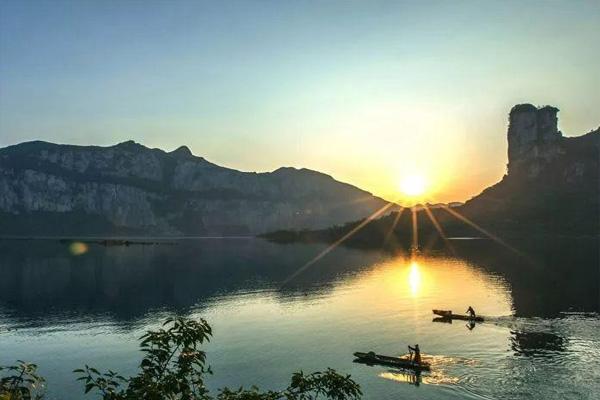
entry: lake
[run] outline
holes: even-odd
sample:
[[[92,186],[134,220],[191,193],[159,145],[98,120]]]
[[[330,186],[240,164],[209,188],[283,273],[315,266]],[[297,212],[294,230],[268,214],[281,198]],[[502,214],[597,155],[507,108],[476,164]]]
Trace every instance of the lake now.
[[[148,329],[157,328],[166,317],[174,314],[207,319],[215,333],[206,350],[214,374],[206,379],[209,388],[255,384],[264,389],[280,389],[286,387],[292,372],[322,370],[328,367],[350,374],[361,385],[365,399],[532,399],[596,399],[600,394],[600,285],[597,241],[515,240],[518,253],[486,240],[452,240],[453,252],[431,245],[417,254],[338,247],[299,274],[295,273],[328,246],[321,244],[278,244],[251,238],[169,240],[160,245],[104,246],[94,244],[73,246],[54,240],[0,240],[0,365],[20,359],[37,363],[47,380],[46,392],[49,399],[83,398],[83,390],[71,371],[86,364],[131,375],[140,361],[137,339]],[[432,362],[432,371],[417,376],[406,371],[354,363],[352,353],[371,350],[385,355],[406,355],[408,344],[419,344],[426,360]],[[433,322],[433,307],[463,313],[470,304],[487,320],[472,327],[460,320],[452,323]]]

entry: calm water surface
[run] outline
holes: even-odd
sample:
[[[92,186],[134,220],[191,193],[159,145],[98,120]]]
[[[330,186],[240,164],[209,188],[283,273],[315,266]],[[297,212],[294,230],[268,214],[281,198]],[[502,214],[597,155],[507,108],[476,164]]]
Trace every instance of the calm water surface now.
[[[406,254],[338,248],[284,287],[280,284],[325,247],[317,244],[278,245],[257,239],[183,239],[172,245],[116,247],[90,246],[86,253],[74,256],[66,245],[53,240],[0,241],[0,364],[22,359],[37,363],[46,379],[49,399],[82,398],[82,389],[70,371],[86,364],[132,374],[140,360],[136,339],[146,330],[158,327],[163,318],[175,314],[206,318],[214,328],[214,338],[206,349],[214,374],[207,381],[210,388],[256,384],[265,390],[285,388],[293,371],[312,371],[331,367],[350,374],[361,384],[366,399],[488,399],[597,399],[600,395],[600,341],[598,254],[596,242],[521,244],[527,256],[518,256],[486,241],[455,241],[455,255],[433,249],[412,257]],[[407,344],[419,343],[433,371],[416,376],[405,371],[353,363],[352,352],[370,350],[389,355],[403,355]],[[463,312],[470,304],[488,320],[471,328],[461,321],[450,324],[432,321],[432,307]]]

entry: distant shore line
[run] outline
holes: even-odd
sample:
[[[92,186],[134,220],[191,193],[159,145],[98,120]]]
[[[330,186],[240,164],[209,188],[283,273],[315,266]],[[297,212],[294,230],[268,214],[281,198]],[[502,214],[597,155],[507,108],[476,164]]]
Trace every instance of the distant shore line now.
[[[256,236],[177,236],[167,237],[163,236],[157,237],[147,236],[149,237],[135,236],[86,236],[0,236],[0,241],[56,241],[62,244],[69,245],[76,243],[88,245],[94,244],[106,247],[125,246],[125,247],[132,246],[177,245],[180,241],[191,240],[220,240],[227,239],[229,240],[252,239]]]
[[[100,245],[105,247],[118,246],[157,245],[176,245],[179,241],[196,240],[238,240],[259,239],[281,244],[306,243],[330,243],[332,239],[326,240],[322,238],[303,236],[308,232],[286,231],[279,231],[271,233],[255,235],[232,235],[164,236],[102,236],[98,235],[64,236],[40,236],[0,235],[0,241],[57,241],[63,244],[79,243]],[[509,239],[517,238],[544,239],[550,238],[557,239],[600,239],[600,233],[596,235],[569,235],[550,233],[522,233],[516,234],[512,233],[505,236]],[[453,236],[446,239],[453,241],[471,241],[490,240],[489,238],[481,236]],[[350,247],[355,247],[350,243]]]

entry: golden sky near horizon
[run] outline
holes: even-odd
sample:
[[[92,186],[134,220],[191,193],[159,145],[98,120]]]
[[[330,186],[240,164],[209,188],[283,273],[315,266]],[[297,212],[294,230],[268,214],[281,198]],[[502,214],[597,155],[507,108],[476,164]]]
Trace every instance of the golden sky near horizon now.
[[[413,202],[401,191],[403,180],[416,178],[425,181],[423,200],[434,202],[464,201],[500,179],[505,172],[507,119],[510,108],[517,103],[549,104],[559,107],[559,126],[566,135],[578,136],[600,126],[600,1],[509,1],[497,2],[459,1],[387,2],[338,1],[322,2],[233,1],[225,3],[185,1],[111,4],[104,2],[36,1],[7,1],[0,3],[0,147],[30,140],[43,140],[60,143],[110,145],[129,140],[169,151],[186,144],[194,154],[217,164],[245,171],[271,171],[283,166],[315,169],[392,201]]]

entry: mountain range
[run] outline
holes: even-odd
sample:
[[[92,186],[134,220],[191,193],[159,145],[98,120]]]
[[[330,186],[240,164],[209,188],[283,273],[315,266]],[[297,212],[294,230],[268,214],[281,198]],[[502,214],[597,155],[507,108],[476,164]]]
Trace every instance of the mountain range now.
[[[282,168],[266,173],[243,172],[219,166],[193,154],[185,145],[171,152],[148,148],[131,140],[109,147],[65,145],[36,141],[0,148],[0,235],[249,235],[280,229],[316,229],[366,217],[389,203],[354,186],[334,180],[331,176],[308,169]]]
[[[298,232],[332,239],[384,207],[377,234],[377,221],[367,230],[373,239],[388,231],[397,216],[393,211],[401,208],[354,186],[340,182],[325,174],[307,169],[282,168],[266,173],[243,172],[219,166],[193,154],[185,145],[171,152],[149,148],[130,140],[110,147],[65,145],[35,141],[0,148],[0,235],[125,235],[156,236],[199,235],[253,235],[277,231]],[[529,104],[518,104],[509,113],[507,174],[501,180],[464,204],[428,205],[429,210],[450,234],[466,234],[464,221],[458,221],[452,210],[469,219],[496,231],[540,232],[596,236],[600,231],[599,201],[600,197],[600,128],[579,137],[565,137],[558,129],[558,109],[550,106],[539,107]],[[435,231],[424,205],[413,208],[424,231]],[[397,218],[392,227],[403,230],[403,222]]]

